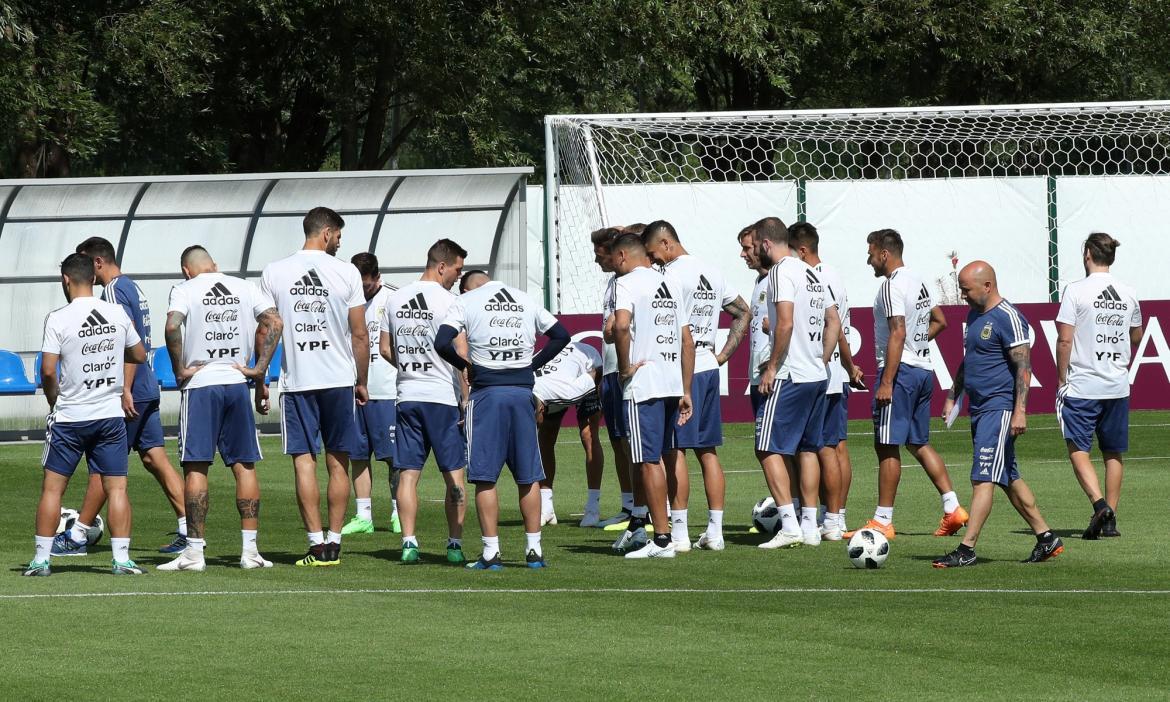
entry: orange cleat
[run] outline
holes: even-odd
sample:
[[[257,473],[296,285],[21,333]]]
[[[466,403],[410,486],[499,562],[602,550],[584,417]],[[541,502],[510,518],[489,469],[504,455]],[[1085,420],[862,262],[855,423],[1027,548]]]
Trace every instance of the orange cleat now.
[[[934,533],[935,536],[950,536],[955,534],[968,522],[969,514],[963,507],[959,506],[953,512],[946,514],[941,518],[939,527]]]
[[[869,529],[877,531],[881,533],[889,540],[894,540],[896,532],[893,523],[884,525],[871,518],[870,520],[857,529],[842,534],[844,539],[849,539],[858,531],[865,529]]]

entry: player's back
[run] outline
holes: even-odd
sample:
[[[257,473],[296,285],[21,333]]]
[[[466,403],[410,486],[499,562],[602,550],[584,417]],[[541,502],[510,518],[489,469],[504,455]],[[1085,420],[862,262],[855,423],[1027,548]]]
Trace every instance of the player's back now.
[[[777,373],[777,379],[791,378],[793,382],[805,383],[826,380],[827,374],[823,361],[823,348],[825,293],[824,285],[815,271],[803,261],[788,255],[772,267],[769,273],[769,288],[768,297],[771,329],[770,336],[774,345],[777,326],[775,306],[777,302],[791,302],[793,306],[793,327],[787,355],[784,363]]]
[[[1073,347],[1067,379],[1069,395],[1084,399],[1113,399],[1130,395],[1128,370],[1131,359],[1130,328],[1141,326],[1140,304],[1133,288],[1117,280],[1110,272],[1098,272],[1069,284],[1065,289],[1056,321],[1074,326]]]
[[[457,328],[465,328],[473,371],[473,385],[523,385],[531,387],[534,380],[532,365],[537,333],[543,333],[556,324],[556,319],[523,291],[496,281],[491,281],[458,297],[448,314],[448,323]]]
[[[884,366],[889,333],[888,319],[897,316],[905,317],[905,337],[901,363],[925,369],[931,369],[929,331],[931,310],[934,305],[929,289],[917,274],[903,266],[895,270],[881,285],[874,305],[875,347],[878,367]]]
[[[158,399],[160,395],[159,383],[152,367],[151,317],[148,303],[144,292],[129,276],[120,275],[103,287],[102,298],[106,302],[119,304],[131,321],[136,333],[142,341],[147,355],[147,363],[137,365],[131,391],[135,402],[143,402]]]
[[[265,266],[261,289],[272,297],[284,322],[281,384],[284,391],[304,391],[353,385],[356,378],[349,323],[349,310],[365,304],[360,275],[352,264],[337,259],[323,251],[303,250]]]
[[[140,340],[122,306],[92,297],[81,297],[50,313],[46,319],[42,352],[60,355],[59,394],[54,410],[54,421],[73,422],[124,417],[120,398],[124,387],[124,349]]]
[[[236,369],[236,365],[246,365],[253,353],[256,316],[275,305],[253,282],[215,272],[200,274],[173,287],[167,313],[178,312],[185,316],[183,342],[183,363],[187,366],[202,366],[186,384],[185,389],[246,382],[246,377]]]
[[[592,372],[603,367],[603,360],[600,353],[592,346],[584,342],[574,342],[569,344],[555,357],[540,368],[535,370],[534,394],[547,403],[553,400],[568,402],[575,401],[594,391],[596,387]]]
[[[666,266],[666,271],[675,276],[689,293],[691,310],[689,316],[692,337],[696,352],[694,373],[719,369],[715,350],[717,341],[719,313],[723,306],[734,301],[735,296],[728,291],[725,279],[720,269],[690,254],[680,256]]]
[[[616,309],[631,312],[631,341],[629,355],[629,364],[643,364],[625,386],[625,397],[640,402],[656,398],[681,396],[683,392],[681,366],[682,327],[688,314],[684,289],[672,275],[665,275],[647,267],[638,267],[617,280]]]
[[[390,294],[382,320],[392,334],[397,368],[397,401],[432,402],[449,405],[457,405],[454,369],[435,351],[434,342],[438,328],[457,297],[437,282],[419,280],[404,286]]]
[[[365,302],[365,318],[369,342],[369,352],[370,358],[367,385],[370,400],[395,399],[397,394],[396,386],[397,376],[396,367],[382,358],[379,352],[379,342],[384,313],[392,294],[398,288],[382,285],[374,296]]]

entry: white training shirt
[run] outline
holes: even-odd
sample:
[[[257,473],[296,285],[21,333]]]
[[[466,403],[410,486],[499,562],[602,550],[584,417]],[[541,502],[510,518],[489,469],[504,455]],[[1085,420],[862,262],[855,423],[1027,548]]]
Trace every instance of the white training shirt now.
[[[397,365],[397,402],[427,402],[454,406],[458,405],[456,389],[458,380],[455,369],[438,355],[434,347],[435,337],[440,326],[456,296],[437,282],[419,280],[402,287],[390,295],[383,314],[382,328],[390,332]]]
[[[884,367],[889,336],[888,318],[899,316],[904,316],[906,332],[901,363],[925,369],[932,369],[928,336],[931,310],[934,306],[929,290],[920,277],[905,267],[897,268],[881,285],[874,303],[875,351],[878,367]]]
[[[260,289],[272,297],[284,322],[281,388],[284,392],[305,391],[335,387],[353,387],[356,377],[349,322],[349,309],[364,308],[365,300],[360,274],[355,266],[319,250],[302,250],[265,266]]]
[[[693,342],[696,350],[694,368],[694,374],[719,369],[716,348],[719,314],[722,309],[736,300],[736,294],[728,288],[724,277],[717,267],[709,264],[694,256],[685,253],[666,265],[665,269],[675,276],[690,293],[691,312],[689,317]]]
[[[825,287],[825,302],[835,306],[841,321],[841,338],[847,339],[847,332],[850,326],[850,315],[846,290],[843,279],[836,269],[821,262],[814,269],[818,274]],[[833,349],[828,368],[829,378],[827,394],[838,394],[842,392],[844,385],[848,383],[848,376],[842,363],[839,346]]]
[[[786,357],[783,366],[779,368],[776,376],[777,380],[790,379],[796,383],[815,382],[827,379],[828,375],[823,360],[824,313],[826,294],[823,284],[814,270],[802,261],[792,256],[787,256],[769,270],[768,283],[768,307],[771,339],[774,345],[777,325],[776,308],[777,303],[786,302],[794,304],[793,327]]]
[[[443,323],[459,332],[466,332],[472,365],[477,368],[494,370],[527,369],[533,361],[536,336],[545,332],[557,323],[557,319],[523,291],[496,281],[490,281],[482,286],[459,296],[451,306]]]
[[[1130,393],[1128,369],[1131,360],[1130,329],[1142,325],[1140,306],[1134,289],[1120,282],[1109,273],[1101,272],[1069,284],[1063,294],[1056,321],[1074,326],[1073,348],[1066,380],[1068,396],[1084,399],[1111,399],[1128,397]]]
[[[602,324],[603,335],[602,342],[603,368],[603,376],[618,372],[618,363],[616,346],[604,340],[604,330],[614,313],[616,293],[616,286],[618,277],[615,273],[608,280],[603,299]]]
[[[379,350],[380,336],[384,311],[395,288],[383,285],[374,296],[365,302],[365,319],[369,337],[370,357],[367,385],[369,400],[393,400],[397,398],[396,381],[397,373],[395,367],[381,357]]]
[[[535,372],[535,382],[532,393],[546,404],[572,404],[589,395],[596,387],[593,371],[602,368],[603,360],[600,354],[592,345],[582,342],[575,342],[569,344],[555,357]]]
[[[632,320],[629,359],[630,365],[645,362],[624,386],[623,397],[638,402],[667,397],[681,397],[683,393],[682,362],[681,350],[683,325],[689,325],[690,312],[684,288],[673,275],[666,275],[647,267],[638,267],[617,280],[615,309],[630,311]]]
[[[752,317],[749,327],[749,368],[750,385],[758,386],[760,381],[760,366],[769,360],[771,349],[771,338],[769,333],[765,331],[763,321],[765,317],[769,315],[769,307],[767,303],[768,275],[764,274],[758,277],[750,297],[750,308]]]
[[[245,376],[235,368],[236,363],[245,367],[253,355],[256,318],[267,310],[275,307],[274,301],[260,290],[254,283],[215,272],[200,274],[173,287],[169,296],[168,313],[184,314],[183,331],[182,362],[187,367],[199,365],[199,369],[183,386],[184,390],[217,385],[228,385],[246,382]]]
[[[46,317],[41,352],[60,355],[59,394],[52,416],[54,421],[65,423],[124,417],[121,400],[124,383],[124,350],[139,343],[141,339],[121,306],[89,296],[74,298],[69,304],[50,313]]]

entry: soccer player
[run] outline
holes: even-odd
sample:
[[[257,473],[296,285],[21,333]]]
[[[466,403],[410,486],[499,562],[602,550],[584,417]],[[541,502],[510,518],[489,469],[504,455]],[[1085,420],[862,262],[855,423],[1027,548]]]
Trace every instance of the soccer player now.
[[[394,464],[400,472],[398,494],[402,533],[402,563],[418,563],[420,558],[416,527],[418,504],[417,485],[428,456],[431,452],[445,483],[445,511],[448,524],[447,561],[458,564],[466,562],[462,547],[462,532],[466,506],[465,469],[467,465],[466,445],[459,426],[463,379],[437,352],[434,344],[437,331],[456,297],[449,289],[459,280],[467,252],[453,240],[441,239],[428,248],[426,267],[420,279],[393,292],[385,308],[380,329],[380,351],[382,356],[397,368],[397,420],[394,451]],[[456,341],[465,349],[465,337],[460,336]]]
[[[821,535],[816,523],[820,481],[817,453],[822,449],[829,359],[837,344],[842,325],[834,306],[826,303],[827,294],[824,284],[810,266],[793,256],[787,228],[780,219],[771,216],[754,224],[760,262],[769,267],[767,299],[772,352],[760,376],[760,391],[766,398],[756,414],[756,452],[781,518],[781,530],[772,538],[759,547],[769,549],[821,544]],[[799,475],[802,503],[799,523],[792,502],[790,476],[793,472]]]
[[[303,249],[264,267],[261,289],[273,299],[284,323],[281,383],[281,415],[283,452],[293,458],[298,503],[310,549],[295,565],[307,567],[340,565],[341,536],[349,495],[348,456],[357,440],[354,406],[366,404],[369,345],[365,316],[365,298],[360,274],[352,264],[335,258],[345,221],[334,211],[323,206],[311,209],[302,221],[305,238]],[[326,454],[328,534],[322,531],[316,456],[323,442]],[[267,403],[268,391],[264,384],[256,385],[256,402],[259,407]]]
[[[640,473],[655,532],[653,539],[634,549],[632,543],[625,552],[625,558],[674,558],[676,546],[668,529],[667,505],[668,495],[667,472],[661,459],[672,446],[675,429],[690,420],[693,411],[690,391],[694,367],[695,349],[690,330],[691,311],[683,286],[670,274],[665,275],[654,270],[641,238],[631,234],[623,234],[612,245],[614,270],[619,276],[615,292],[614,329],[620,377],[622,381],[632,463]],[[644,531],[644,519],[632,516],[626,534]],[[670,224],[659,220],[647,226],[646,231],[651,232]],[[681,504],[674,493],[668,496],[674,504]]]
[[[1057,414],[1077,480],[1092,504],[1093,514],[1082,538],[1119,537],[1115,515],[1120,497],[1123,470],[1122,455],[1128,448],[1129,382],[1128,370],[1134,348],[1142,338],[1142,316],[1135,290],[1117,280],[1109,271],[1120,243],[1107,233],[1091,233],[1082,247],[1086,277],[1066,286],[1057,317],[1057,365],[1058,375]],[[1105,466],[1105,495],[1101,492],[1096,471],[1090,456],[1094,433],[1099,443]]]
[[[171,464],[166,452],[159,410],[160,391],[158,382],[151,365],[151,337],[150,314],[145,295],[135,282],[123,274],[115,259],[115,249],[109,241],[100,237],[90,237],[76,247],[76,252],[89,256],[94,262],[96,281],[103,286],[103,300],[120,305],[132,321],[147,353],[146,363],[124,363],[125,380],[122,402],[127,424],[128,449],[137,450],[144,467],[155,477],[174,510],[177,520],[177,528],[171,543],[159,549],[162,553],[178,553],[187,546],[187,530],[183,492],[183,480]],[[91,474],[80,514],[71,531],[56,541],[54,555],[68,556],[85,555],[86,549],[84,536],[106,501],[100,476]]]
[[[536,414],[541,459],[546,476],[540,483],[541,505],[541,525],[556,524],[553,490],[556,471],[555,447],[564,415],[570,407],[575,407],[579,436],[584,450],[587,485],[587,500],[580,526],[595,527],[600,521],[600,506],[601,484],[604,462],[599,435],[601,408],[598,391],[603,359],[594,347],[584,342],[574,342],[565,347],[556,357],[535,371],[533,394],[537,401]]]
[[[217,449],[225,465],[230,466],[236,481],[236,505],[240,516],[242,540],[240,567],[246,569],[273,567],[258,551],[257,538],[261,494],[254,464],[262,458],[247,380],[263,384],[283,326],[273,300],[253,283],[219,273],[217,265],[203,246],[188,246],[179,259],[185,281],[171,289],[165,329],[166,344],[181,392],[179,454],[185,477],[185,494],[189,533],[187,547],[173,560],[157,567],[161,571],[204,571],[205,523],[209,505],[208,471]],[[256,346],[257,361],[253,369],[246,366]],[[256,320],[254,337],[245,321]]]
[[[788,228],[791,247],[798,258],[813,268],[825,286],[825,302],[836,309],[842,327],[837,346],[833,351],[828,368],[829,373],[823,433],[824,445],[818,452],[821,475],[821,484],[826,510],[821,532],[824,539],[836,541],[842,540],[844,531],[844,510],[852,475],[847,445],[849,387],[864,389],[863,372],[854,364],[848,340],[850,317],[847,292],[842,278],[835,268],[825,264],[819,257],[819,233],[812,223],[798,222]]]
[[[967,522],[968,513],[959,503],[943,460],[929,442],[930,405],[934,380],[929,343],[947,326],[942,310],[934,305],[929,291],[922,279],[903,264],[903,242],[899,233],[891,229],[882,229],[868,234],[868,262],[876,277],[883,278],[874,304],[875,346],[879,381],[872,400],[875,431],[875,450],[879,459],[878,501],[874,516],[862,527],[878,530],[889,539],[894,539],[893,508],[902,467],[900,446],[905,446],[925,470],[941,496],[944,514],[935,536],[952,536]],[[845,532],[844,537],[849,539],[853,532]]]
[[[670,513],[672,537],[677,552],[685,552],[691,550],[687,522],[688,516],[689,482],[685,451],[692,448],[700,462],[709,512],[708,525],[694,545],[698,549],[724,550],[722,523],[726,481],[716,448],[722,444],[722,425],[720,401],[720,366],[725,364],[739,346],[751,321],[750,310],[745,300],[728,287],[718,267],[689,254],[672,226],[664,222],[659,226],[645,229],[643,240],[651,260],[676,277],[690,297],[686,304],[691,310],[691,334],[695,344],[695,365],[691,388],[693,411],[692,419],[675,430],[674,448],[664,459],[668,464],[667,476],[673,473],[679,483],[677,503],[672,500]],[[729,334],[721,350],[716,354],[719,314],[722,309],[732,317]]]
[[[751,296],[751,318],[749,334],[749,394],[753,417],[764,400],[764,396],[759,392],[759,380],[761,371],[770,356],[770,340],[767,308],[768,268],[761,264],[758,254],[755,234],[750,226],[740,231],[737,238],[740,245],[740,256],[749,268],[758,274]]]
[[[381,323],[389,298],[395,289],[382,284],[377,256],[364,252],[352,256],[351,261],[361,274],[365,304],[365,320],[370,342],[370,363],[368,373],[368,386],[369,402],[356,406],[357,442],[350,456],[351,472],[357,513],[342,529],[342,535],[374,533],[372,501],[372,471],[369,459],[372,453],[376,460],[385,462],[388,469],[392,506],[391,531],[397,533],[401,531],[396,495],[398,476],[393,461],[395,426],[396,374],[395,366],[380,356],[379,349]]]
[[[532,569],[546,566],[541,544],[539,482],[545,478],[540,459],[532,394],[534,372],[562,351],[571,338],[562,324],[519,289],[492,280],[460,296],[450,306],[435,339],[435,350],[458,370],[469,370],[471,391],[465,414],[469,480],[476,485],[476,505],[484,548],[478,560],[467,567],[478,570],[501,570],[498,528],[498,498],[496,484],[505,462],[516,480],[526,536],[526,565]],[[467,335],[467,358],[457,351],[454,341],[460,333]],[[537,332],[548,335],[549,341],[539,353],[533,353]]]
[[[1031,377],[1029,324],[1021,313],[1000,295],[994,269],[985,261],[974,261],[959,271],[958,282],[961,295],[971,308],[967,318],[964,356],[944,406],[944,416],[948,416],[962,392],[968,394],[973,448],[971,478],[973,490],[969,520],[961,543],[953,552],[932,561],[935,568],[963,567],[976,564],[975,546],[991,509],[996,485],[1004,489],[1012,504],[1034,532],[1037,542],[1025,563],[1042,562],[1058,555],[1064,550],[1061,540],[1050,531],[1037,506],[1032,492],[1019,476],[1014,449],[1015,440],[1027,431],[1026,406]]]
[[[56,526],[60,516],[61,499],[70,478],[84,454],[90,474],[98,476],[109,504],[108,522],[113,553],[112,572],[116,575],[137,575],[146,572],[129,558],[131,507],[126,493],[127,457],[127,428],[123,406],[124,363],[145,364],[146,350],[131,321],[119,305],[93,298],[94,261],[85,254],[73,253],[61,263],[62,287],[68,304],[48,314],[44,326],[41,375],[45,398],[50,408],[43,454],[43,485],[36,518],[35,556],[23,572],[24,576],[48,576]]]

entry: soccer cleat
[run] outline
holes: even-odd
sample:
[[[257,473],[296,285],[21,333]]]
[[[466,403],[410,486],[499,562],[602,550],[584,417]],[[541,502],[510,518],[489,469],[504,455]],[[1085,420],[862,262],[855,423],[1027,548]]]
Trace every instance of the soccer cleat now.
[[[944,514],[940,521],[939,527],[934,533],[935,536],[951,536],[958,532],[966,523],[969,517],[968,513],[963,507],[959,506],[954,511]],[[887,534],[887,538],[891,538]]]
[[[889,524],[882,524],[873,519],[869,519],[861,528],[851,531],[843,532],[843,539],[850,539],[856,532],[862,529],[870,529],[881,532],[888,540],[894,540],[896,533],[895,528],[892,522]]]
[[[341,543],[325,542],[323,556],[317,563],[318,566],[334,566],[340,564]]]
[[[631,516],[631,512],[623,508],[618,514],[599,523],[599,525],[603,530],[610,531],[617,531],[626,530]]]
[[[1121,535],[1117,528],[1116,519],[1116,514],[1111,518],[1106,520],[1102,528],[1100,536],[1106,538],[1113,538],[1120,537]]]
[[[416,543],[403,544],[401,557],[400,559],[403,564],[416,564],[420,562],[420,552]]]
[[[454,564],[463,564],[467,562],[467,560],[460,546],[448,545],[446,551],[447,561]]]
[[[802,544],[810,546],[819,546],[822,541],[822,536],[818,528],[814,526],[812,529],[802,530]]]
[[[341,533],[342,535],[363,534],[370,534],[374,533],[374,526],[372,520],[368,520],[355,515],[350,521],[343,526]]]
[[[968,556],[956,548],[955,550],[932,561],[932,567],[940,569],[962,567],[974,565],[977,561],[976,555],[972,549]]]
[[[246,551],[241,555],[240,562],[240,568],[245,569],[272,568],[274,563],[265,559],[256,551]]]
[[[675,558],[677,543],[673,541],[665,547],[657,545],[654,540],[650,540],[639,549],[629,551],[623,556],[628,559],[672,558]]]
[[[464,567],[474,570],[483,570],[498,571],[504,568],[498,553],[489,560],[485,560],[482,555],[474,562],[468,564]]]
[[[51,575],[50,563],[47,559],[46,561],[31,561],[22,573],[22,576],[37,577],[46,577]]]
[[[698,539],[693,545],[694,549],[703,550],[721,551],[725,549],[725,541],[721,538],[715,539],[711,537],[707,532],[703,532]]]
[[[51,552],[51,556],[83,556],[87,555],[87,544],[84,542],[78,543],[69,538],[68,531],[55,535],[52,545]]]
[[[303,557],[295,562],[295,566],[306,567],[315,567],[319,565],[333,565],[335,564],[325,562],[325,544],[318,544],[309,547],[307,554]]]
[[[155,570],[162,571],[190,571],[201,572],[205,570],[206,566],[205,560],[202,554],[198,554],[191,548],[187,548],[171,561],[157,566]]]
[[[672,537],[672,543],[676,553],[688,553],[692,548],[688,535],[683,538],[684,539],[677,540]]]
[[[1021,562],[1025,563],[1039,563],[1055,557],[1063,552],[1063,542],[1059,537],[1055,537],[1052,541],[1046,543],[1038,541],[1028,558]]]
[[[557,518],[555,512],[551,512],[543,513],[542,511],[540,525],[542,526],[551,525],[557,525],[558,523]]]
[[[394,512],[391,517],[391,532],[399,535],[402,531],[400,519],[398,513]]]
[[[526,555],[526,564],[528,568],[534,569],[547,567],[547,564],[543,558],[542,554],[538,555],[534,549],[529,549]]]
[[[826,520],[819,530],[823,540],[830,541],[839,541],[843,540],[843,534],[844,530],[840,521],[831,521]]]
[[[138,565],[132,560],[121,562],[112,559],[111,571],[113,575],[140,575],[147,574],[146,570]]]
[[[600,513],[595,510],[590,510],[586,509],[579,525],[581,528],[593,528],[597,527],[601,524]]]
[[[187,536],[180,534],[177,532],[169,532],[169,535],[173,535],[174,539],[169,544],[159,548],[159,553],[178,553],[187,548],[188,544]]]
[[[780,531],[770,540],[758,545],[759,548],[766,549],[791,548],[803,544],[803,533],[788,533]]]
[[[1114,530],[1116,530],[1115,521],[1115,515],[1112,509],[1107,505],[1101,509],[1095,511],[1086,530],[1082,533],[1082,538],[1086,540],[1096,540],[1102,535],[1104,527],[1110,520],[1114,520]]]
[[[628,530],[624,531],[620,537],[615,541],[612,547],[614,551],[620,553],[641,548],[648,542],[648,536],[644,528],[639,528],[632,532]]]

